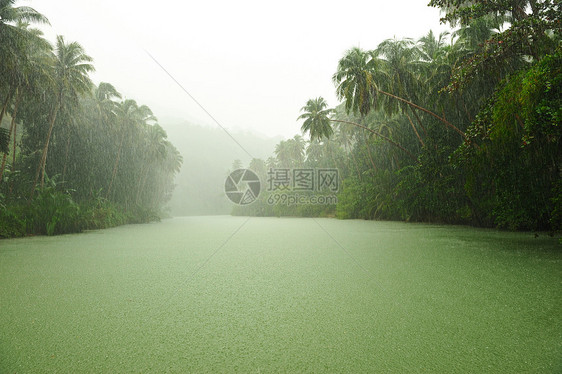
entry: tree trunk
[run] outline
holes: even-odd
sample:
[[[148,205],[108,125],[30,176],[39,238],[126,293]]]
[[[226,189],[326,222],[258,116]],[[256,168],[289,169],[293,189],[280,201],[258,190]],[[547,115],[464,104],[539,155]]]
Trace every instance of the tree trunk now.
[[[367,150],[367,154],[372,167],[375,172],[378,171],[378,168],[377,168],[375,163],[374,162],[371,151],[369,141],[368,143],[368,138],[366,137],[364,132],[362,132],[363,139],[365,143],[365,147]],[[361,121],[362,121],[364,117],[362,116],[360,120]]]
[[[422,123],[421,119],[416,111],[411,106],[409,107],[413,114],[416,118],[416,119],[420,126],[425,136],[427,136],[428,135],[426,130]]]
[[[148,178],[148,166],[147,168],[146,166],[144,171],[141,171],[141,175],[139,179],[139,188],[137,193],[136,202],[137,206],[139,203],[141,194],[144,192],[144,188],[146,184],[146,182]],[[143,175],[144,173],[144,177]]]
[[[3,175],[5,168],[7,157],[7,153],[4,153],[2,159],[2,163],[0,169],[0,182],[2,182],[3,176]],[[12,124],[10,128],[9,135],[9,139],[11,139],[12,134],[13,130],[14,122],[12,119]]]
[[[407,117],[415,134],[417,137],[422,147],[425,147],[425,145],[417,130],[410,117],[407,113],[406,115]]]
[[[399,144],[387,137],[376,131],[371,129],[368,127],[353,122],[341,120],[337,120],[331,119],[329,120],[333,122],[344,123],[356,126],[364,129],[382,138],[388,142],[389,143],[395,146],[403,151],[413,160],[417,163],[419,163],[419,162],[415,156],[409,151]]]
[[[362,180],[362,176],[360,170],[355,156],[353,152],[353,150],[351,147],[350,152],[355,168],[358,175],[359,180],[361,181]]]
[[[67,182],[66,181],[65,179],[67,166],[69,150],[70,148],[70,139],[71,141],[70,134],[69,135],[66,143],[65,156],[64,165],[63,169],[62,178],[63,183]]]
[[[53,129],[57,114],[58,114],[58,110],[57,109],[51,121],[51,122],[47,136],[42,156],[41,177],[40,185],[41,189],[43,188],[44,184],[44,180],[48,150]]]
[[[377,90],[377,92],[405,103],[432,116],[440,121],[457,132],[465,139],[467,139],[467,137],[464,132],[463,132],[455,126],[445,119],[436,114],[429,110],[415,104],[407,100],[397,96],[381,90]]]
[[[139,198],[141,191],[142,186],[141,186],[143,178],[144,170],[144,168],[141,168],[141,170],[139,174],[139,178],[137,184],[138,187],[135,199],[135,204],[138,204]]]
[[[17,124],[14,120],[13,144],[13,152],[12,156],[13,158],[11,168],[12,173],[14,170],[15,172],[16,158],[16,150],[17,142],[16,144],[17,136]]]
[[[13,145],[13,155],[12,153],[13,161],[11,166],[11,170],[13,174],[15,172],[16,158],[16,149],[17,129],[17,123],[14,123]],[[14,180],[15,179],[11,178],[10,185],[8,193],[8,195],[11,195],[13,190],[14,184]]]
[[[367,155],[368,153],[369,160],[372,166],[374,171],[376,171],[378,170],[375,163],[374,162],[370,148],[370,145],[366,136],[363,133],[363,135],[365,142],[365,146],[367,150]]]
[[[50,139],[56,118],[59,110],[62,104],[60,100],[55,106],[52,112],[48,131],[44,147],[42,153],[41,157],[32,188],[31,193],[30,199],[32,199],[34,194],[37,182],[41,175],[41,181],[40,186],[42,190],[44,183],[44,177],[45,171],[46,161]]]
[[[120,142],[116,159],[114,165],[110,182],[106,195],[106,199],[109,199],[111,191],[116,175],[119,163],[120,157],[121,152],[124,139],[124,134],[122,134],[120,141]]]
[[[2,107],[2,109],[0,113],[0,126],[2,122],[2,120],[7,109],[8,105],[13,93],[13,90],[9,90],[7,94],[6,99]]]
[[[22,97],[20,90],[18,88],[16,95],[16,100],[14,104],[14,110],[12,114],[11,126],[10,127],[9,136],[9,140],[10,138],[14,132],[16,121],[18,107]],[[2,181],[6,163],[7,155],[8,154],[4,154],[0,171],[0,182]],[[15,159],[15,134],[14,136],[14,146],[13,155],[14,161]]]

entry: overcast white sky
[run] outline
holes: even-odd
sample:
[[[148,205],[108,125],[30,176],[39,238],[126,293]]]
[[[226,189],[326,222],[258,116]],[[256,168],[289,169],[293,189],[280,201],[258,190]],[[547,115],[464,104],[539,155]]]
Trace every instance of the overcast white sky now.
[[[115,85],[126,97],[151,107],[164,127],[172,118],[185,119],[202,124],[216,125],[150,58],[145,51],[149,51],[227,130],[245,129],[269,136],[280,135],[288,137],[300,132],[300,125],[296,120],[300,109],[310,97],[324,96],[332,107],[337,104],[331,77],[345,51],[355,45],[369,50],[385,39],[395,37],[420,37],[431,29],[438,32],[447,28],[439,23],[439,10],[425,6],[430,0],[356,1],[292,1],[274,2],[246,0],[233,1],[211,0],[188,1],[168,0],[153,1],[113,0],[20,0],[16,5],[29,5],[48,17],[52,26],[45,29],[47,38],[53,42],[56,34],[63,34],[68,41],[79,41],[93,58],[97,71],[93,76],[94,82],[106,81]]]

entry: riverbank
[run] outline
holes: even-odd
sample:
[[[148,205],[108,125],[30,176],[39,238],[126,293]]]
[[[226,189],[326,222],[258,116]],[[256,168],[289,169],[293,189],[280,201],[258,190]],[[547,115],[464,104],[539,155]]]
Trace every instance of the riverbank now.
[[[86,202],[75,202],[69,193],[58,191],[53,188],[44,188],[33,201],[29,203],[25,201],[6,204],[0,203],[0,239],[39,235],[48,235],[48,236],[81,232],[85,230],[94,230],[118,226],[130,223],[144,223],[161,220],[159,216],[153,210],[140,206],[134,206],[126,208],[101,197],[96,198]]]

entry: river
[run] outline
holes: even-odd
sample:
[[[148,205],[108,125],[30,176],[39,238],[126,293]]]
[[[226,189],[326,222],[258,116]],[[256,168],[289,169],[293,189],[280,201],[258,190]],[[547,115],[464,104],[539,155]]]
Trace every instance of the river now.
[[[221,216],[173,218],[159,223],[126,226],[57,237],[34,237],[0,241],[0,372],[18,373],[37,372],[354,372],[556,372],[562,368],[562,265],[562,247],[555,238],[464,227],[373,221],[291,218],[254,218]]]

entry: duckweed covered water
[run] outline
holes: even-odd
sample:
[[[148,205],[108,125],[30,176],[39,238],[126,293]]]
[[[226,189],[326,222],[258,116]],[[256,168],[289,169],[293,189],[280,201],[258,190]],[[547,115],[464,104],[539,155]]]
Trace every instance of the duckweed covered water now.
[[[15,373],[40,372],[392,372],[559,372],[562,368],[561,285],[562,281],[561,248],[556,239],[470,228],[387,222],[229,217],[174,218],[157,224],[127,226],[75,235],[31,238],[0,241],[0,372]]]

